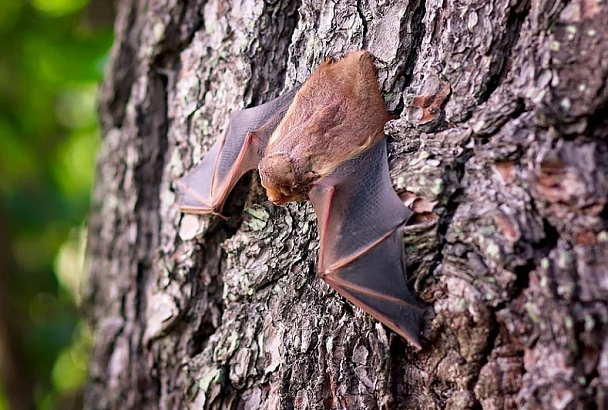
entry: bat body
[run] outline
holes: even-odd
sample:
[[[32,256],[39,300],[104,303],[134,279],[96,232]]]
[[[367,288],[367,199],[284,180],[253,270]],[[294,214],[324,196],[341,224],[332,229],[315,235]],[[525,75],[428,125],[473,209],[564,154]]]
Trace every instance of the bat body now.
[[[177,205],[182,212],[205,214],[209,213],[220,214],[228,195],[241,176],[258,167],[262,183],[270,200],[277,204],[298,200],[310,199],[316,212],[320,232],[319,275],[342,295],[395,331],[415,346],[420,347],[418,337],[421,312],[407,286],[406,280],[401,228],[412,214],[395,193],[390,180],[383,126],[389,119],[377,82],[376,70],[370,53],[359,50],[338,61],[328,60],[322,63],[302,86],[262,105],[233,113],[226,134],[215,143],[199,166],[177,182]]]

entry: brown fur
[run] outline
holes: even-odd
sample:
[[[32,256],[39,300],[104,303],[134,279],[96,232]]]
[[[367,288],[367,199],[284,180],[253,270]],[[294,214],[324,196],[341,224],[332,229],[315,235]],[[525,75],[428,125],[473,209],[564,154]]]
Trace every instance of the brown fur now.
[[[386,110],[377,82],[377,73],[370,54],[362,50],[350,54],[338,61],[326,60],[316,69],[297,94],[284,118],[271,136],[259,166],[262,183],[272,201],[278,203],[305,198],[313,181],[329,174],[341,164],[366,150],[382,138],[384,125],[390,118]]]

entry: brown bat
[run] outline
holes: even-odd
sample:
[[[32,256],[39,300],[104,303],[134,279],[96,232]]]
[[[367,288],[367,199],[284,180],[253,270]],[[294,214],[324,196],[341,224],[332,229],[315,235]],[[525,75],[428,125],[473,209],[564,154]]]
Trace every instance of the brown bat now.
[[[246,172],[258,168],[262,183],[270,200],[277,205],[290,201],[310,199],[317,215],[320,235],[319,276],[350,301],[367,312],[419,348],[419,321],[421,312],[406,282],[401,228],[412,214],[394,191],[390,180],[383,126],[389,119],[377,82],[376,68],[368,51],[357,51],[338,61],[325,60],[302,86],[262,105],[233,113],[226,134],[216,142],[198,167],[177,182],[178,196],[177,204],[181,212],[203,214],[220,214],[228,195],[236,183]]]

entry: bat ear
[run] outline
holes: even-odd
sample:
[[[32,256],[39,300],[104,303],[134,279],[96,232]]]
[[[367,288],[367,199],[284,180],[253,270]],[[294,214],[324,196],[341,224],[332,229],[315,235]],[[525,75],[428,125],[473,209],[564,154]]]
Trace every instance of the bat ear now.
[[[373,84],[377,84],[377,70],[375,64],[374,66],[373,57],[369,52],[363,50],[358,52],[357,52],[360,71],[361,77],[366,80],[371,82]]]

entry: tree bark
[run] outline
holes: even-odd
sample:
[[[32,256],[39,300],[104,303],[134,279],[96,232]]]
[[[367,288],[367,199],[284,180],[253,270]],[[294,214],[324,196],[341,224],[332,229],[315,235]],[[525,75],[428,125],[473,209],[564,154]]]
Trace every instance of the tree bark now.
[[[100,106],[103,135],[89,236],[91,275],[85,308],[97,335],[86,394],[87,408],[154,409],[596,409],[608,408],[608,87],[608,3],[604,0],[498,0],[493,2],[460,0],[332,1],[317,0],[149,1],[123,0],[118,5],[116,36]],[[257,175],[243,179],[227,203],[228,222],[209,216],[181,215],[174,207],[173,182],[200,161],[214,140],[225,130],[231,111],[260,104],[304,81],[322,59],[365,47],[376,56],[380,83],[388,108],[401,116],[386,126],[393,183],[416,213],[404,237],[410,283],[425,310],[422,351],[418,352],[337,294],[316,277],[318,237],[314,212],[308,202],[276,207],[266,202]]]

